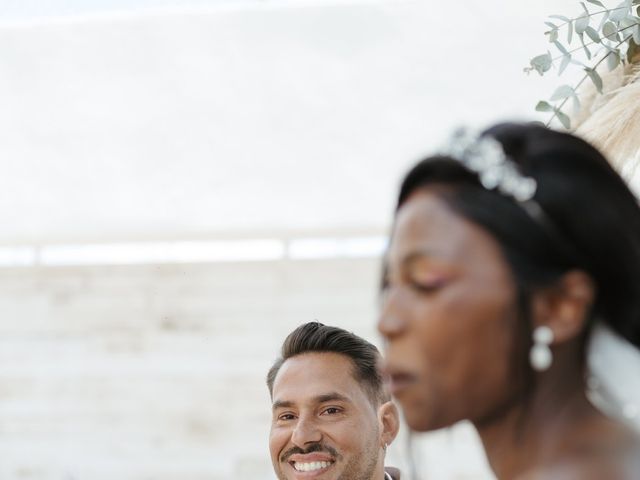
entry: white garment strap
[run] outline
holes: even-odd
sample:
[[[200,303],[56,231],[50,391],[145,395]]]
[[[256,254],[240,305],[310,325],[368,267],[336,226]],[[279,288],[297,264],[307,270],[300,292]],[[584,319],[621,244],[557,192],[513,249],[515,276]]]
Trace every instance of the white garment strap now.
[[[626,423],[633,428],[640,432],[640,366],[640,349],[622,337],[601,321],[594,325],[590,340],[587,358],[590,377],[587,392],[588,397],[594,405],[606,414]]]
[[[389,473],[387,472],[385,472],[385,480],[393,480],[393,479]]]

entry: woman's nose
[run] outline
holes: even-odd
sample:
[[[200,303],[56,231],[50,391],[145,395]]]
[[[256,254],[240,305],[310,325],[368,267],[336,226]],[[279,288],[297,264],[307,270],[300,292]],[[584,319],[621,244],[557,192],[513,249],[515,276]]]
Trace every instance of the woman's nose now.
[[[405,323],[402,319],[398,303],[398,292],[393,289],[389,289],[385,294],[381,302],[381,306],[377,324],[378,331],[384,338],[388,340],[402,333]]]

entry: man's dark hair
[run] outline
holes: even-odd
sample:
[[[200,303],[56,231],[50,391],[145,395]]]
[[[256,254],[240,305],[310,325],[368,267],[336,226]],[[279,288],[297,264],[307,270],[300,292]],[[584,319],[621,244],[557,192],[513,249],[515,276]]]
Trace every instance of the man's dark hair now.
[[[279,370],[285,361],[293,357],[307,353],[337,353],[347,356],[353,364],[353,376],[360,383],[371,399],[374,404],[385,401],[389,399],[384,387],[381,375],[378,369],[380,354],[375,346],[357,335],[337,327],[327,326],[318,322],[309,322],[298,327],[286,337],[281,349],[281,355],[269,370],[267,377],[267,385],[272,396],[274,382]]]

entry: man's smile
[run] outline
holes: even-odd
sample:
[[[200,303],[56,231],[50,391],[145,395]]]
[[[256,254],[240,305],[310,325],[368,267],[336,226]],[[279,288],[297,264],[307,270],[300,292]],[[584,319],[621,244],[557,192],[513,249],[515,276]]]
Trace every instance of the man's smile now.
[[[330,454],[322,452],[313,452],[306,454],[295,454],[291,455],[287,458],[287,462],[298,472],[322,473],[335,463],[335,458]]]
[[[333,464],[333,462],[327,462],[323,461],[321,462],[290,462],[296,471],[303,472],[314,472],[322,470],[326,470],[327,468]]]

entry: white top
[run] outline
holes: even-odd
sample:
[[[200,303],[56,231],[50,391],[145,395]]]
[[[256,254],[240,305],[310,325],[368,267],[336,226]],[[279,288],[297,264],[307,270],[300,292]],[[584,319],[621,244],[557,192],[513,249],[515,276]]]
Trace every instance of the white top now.
[[[640,350],[603,323],[599,321],[594,327],[590,340],[587,358],[589,373],[587,394],[592,403],[604,413],[626,423],[633,428],[640,432],[640,374]]]

